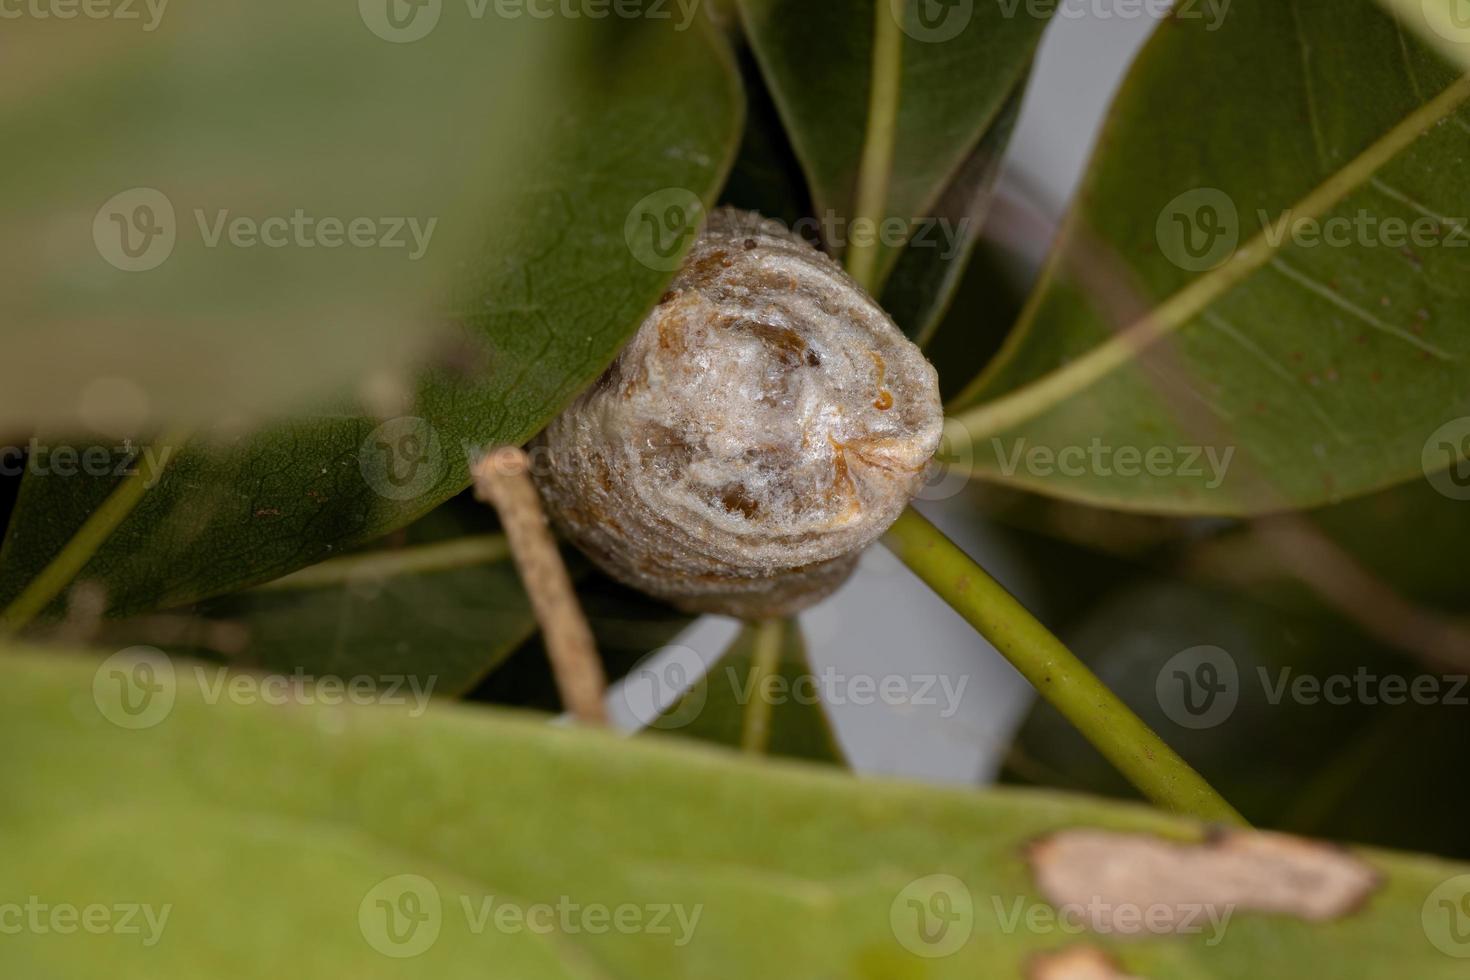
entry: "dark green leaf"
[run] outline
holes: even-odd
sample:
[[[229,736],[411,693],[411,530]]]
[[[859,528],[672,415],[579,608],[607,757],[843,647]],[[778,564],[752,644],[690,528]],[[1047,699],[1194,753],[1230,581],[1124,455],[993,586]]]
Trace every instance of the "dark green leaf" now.
[[[973,187],[991,152],[983,151],[983,141],[1002,121],[1006,104],[1018,90],[1051,10],[1034,15],[1035,5],[983,3],[930,4],[903,0],[882,0],[816,5],[798,0],[739,0],[744,24],[797,154],[805,169],[826,245],[836,254],[842,254],[852,229],[859,164],[868,129],[869,95],[873,77],[873,40],[879,3],[903,26],[898,116],[892,168],[883,215],[904,221],[936,215],[951,186]],[[881,269],[897,258],[897,242],[885,242]]]
[[[231,417],[288,410],[425,356],[442,337],[442,302],[547,136],[545,121],[578,96],[575,60],[588,52],[588,31],[571,21],[474,16],[474,8],[450,3],[415,13],[408,28],[433,28],[412,44],[382,19],[383,3],[302,4],[281,0],[227,0],[203,6],[154,2],[117,6],[117,15],[7,15],[0,87],[11,96],[0,109],[0,141],[7,147],[0,192],[9,204],[0,234],[0,309],[9,378],[0,390],[0,421],[9,426],[44,420],[72,425]]]

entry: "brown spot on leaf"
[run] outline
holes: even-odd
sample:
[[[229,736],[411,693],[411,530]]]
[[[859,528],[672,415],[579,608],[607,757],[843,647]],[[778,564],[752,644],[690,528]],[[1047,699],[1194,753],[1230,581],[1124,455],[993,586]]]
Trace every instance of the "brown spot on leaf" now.
[[[1240,909],[1292,916],[1309,921],[1327,921],[1353,913],[1380,886],[1381,878],[1369,865],[1343,849],[1281,834],[1229,832],[1203,843],[1181,843],[1146,835],[1094,830],[1074,830],[1057,833],[1032,844],[1027,853],[1039,890],[1053,906],[1081,906],[1099,911],[1093,928],[1116,934],[1165,931],[1182,932],[1197,926],[1203,909],[1205,919],[1218,919]],[[1148,916],[1136,915],[1138,909],[1152,910]]]
[[[1058,951],[1051,951],[1037,955],[1028,964],[1025,976],[1029,980],[1144,980],[1121,971],[1116,961],[1100,950],[1089,946],[1074,946]]]

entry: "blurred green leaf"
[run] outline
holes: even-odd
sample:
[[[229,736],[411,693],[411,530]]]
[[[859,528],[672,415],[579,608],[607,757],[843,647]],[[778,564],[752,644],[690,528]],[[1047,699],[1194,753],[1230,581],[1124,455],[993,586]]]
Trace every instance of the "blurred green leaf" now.
[[[570,22],[480,15],[453,3],[414,13],[405,32],[389,27],[381,0],[327,5],[264,0],[225,0],[205,6],[162,2],[99,5],[112,16],[45,14],[45,4],[19,8],[5,19],[6,56],[0,64],[0,137],[7,149],[0,190],[7,204],[0,230],[0,317],[10,378],[0,391],[0,424],[132,424],[149,419],[194,420],[280,412],[426,355],[443,339],[445,294],[458,283],[547,134],[542,121],[576,98],[577,61],[595,50],[586,30]],[[419,25],[433,29],[414,43],[394,43]]]
[[[564,80],[570,92],[543,121],[544,146],[500,218],[491,224],[453,302],[459,337],[405,396],[379,395],[365,406],[347,397],[310,416],[249,431],[213,429],[174,459],[161,480],[79,576],[105,586],[113,613],[179,605],[270,579],[341,553],[415,519],[468,485],[469,456],[483,446],[521,443],[604,368],[654,303],[727,169],[740,130],[739,84],[722,43],[699,18],[686,32],[662,20],[615,18],[587,23],[584,55]],[[114,486],[115,478],[27,473],[0,558],[0,604],[19,592]]]
[[[1222,19],[1177,13],[1162,24],[1137,60],[1115,101],[1076,207],[1015,336],[968,394],[961,417],[977,436],[977,466],[987,477],[1074,499],[1136,510],[1235,514],[1316,505],[1368,492],[1450,464],[1454,457],[1422,448],[1441,424],[1470,411],[1461,362],[1470,349],[1466,253],[1458,248],[1470,195],[1454,164],[1470,151],[1469,84],[1369,0],[1237,0]],[[1018,457],[1016,452],[1087,452],[1094,443],[1110,453],[1157,454],[1147,467],[1120,456],[1063,468]],[[1142,356],[1114,331],[1133,323],[1170,335]],[[1283,222],[1286,214],[1332,224],[1298,223],[1294,239]]]
[[[1147,810],[1042,793],[970,793],[847,776],[829,768],[751,763],[712,749],[549,726],[478,709],[442,706],[423,714],[384,707],[251,704],[201,688],[189,663],[150,662],[155,674],[136,674],[139,663],[8,652],[0,660],[0,739],[15,747],[0,765],[0,891],[54,907],[127,904],[153,912],[156,930],[140,915],[137,933],[23,929],[0,945],[6,975],[133,978],[422,977],[518,977],[926,977],[1022,976],[1040,952],[1088,945],[1111,953],[1122,972],[1158,980],[1330,970],[1335,980],[1400,976],[1448,980],[1463,973],[1434,897],[1457,901],[1467,868],[1425,858],[1358,852],[1382,877],[1368,902],[1329,922],[1236,908],[1222,931],[1180,935],[1084,935],[1051,919],[1028,861],[1039,837],[1080,827],[1198,842],[1206,829]],[[589,909],[609,913],[592,929]]]
[[[821,683],[811,670],[799,624],[792,618],[779,625],[778,645],[767,653],[774,655],[768,664],[758,655],[760,626],[746,624],[723,655],[694,686],[651,723],[648,730],[703,740],[764,754],[846,765],[846,761],[821,699]],[[763,730],[757,737],[751,729],[758,724]]]

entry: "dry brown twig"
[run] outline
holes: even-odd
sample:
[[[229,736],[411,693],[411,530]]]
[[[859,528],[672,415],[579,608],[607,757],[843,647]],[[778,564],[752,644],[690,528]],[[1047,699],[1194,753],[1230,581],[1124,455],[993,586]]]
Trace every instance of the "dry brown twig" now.
[[[485,453],[472,468],[476,498],[495,507],[510,545],[512,555],[539,624],[563,704],[573,717],[585,724],[605,725],[607,718],[603,699],[607,682],[590,628],[577,600],[568,573],[547,524],[545,513],[529,474],[530,461],[525,452],[517,447],[502,447]]]

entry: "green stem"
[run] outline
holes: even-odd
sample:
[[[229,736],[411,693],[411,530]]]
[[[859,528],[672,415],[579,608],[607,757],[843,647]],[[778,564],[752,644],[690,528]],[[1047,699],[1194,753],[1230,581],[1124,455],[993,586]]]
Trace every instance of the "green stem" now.
[[[766,688],[766,679],[779,670],[786,625],[781,619],[768,619],[753,625],[752,660],[748,679],[751,697],[743,713],[741,737],[741,750],[755,754],[764,754],[769,744],[772,704]]]
[[[0,637],[12,635],[26,626],[68,587],[102,545],[134,509],[147,491],[154,486],[169,462],[189,437],[189,429],[179,428],[166,433],[155,445],[156,452],[139,454],[143,463],[122,482],[86,520],[59,553],[0,615]]]
[[[383,580],[402,575],[432,573],[500,562],[510,557],[509,545],[504,535],[497,533],[471,536],[413,547],[379,550],[327,560],[257,586],[255,591],[286,591],[324,588],[361,581]]]
[[[876,233],[885,217],[894,154],[900,97],[902,54],[902,33],[888,0],[875,2],[874,36],[867,131],[859,165],[853,220],[854,228],[862,221],[865,234],[851,236],[846,259],[848,273],[872,295],[878,291],[878,261],[880,244]]]
[[[1244,819],[1004,588],[927,520],[911,508],[899,518],[884,541],[900,559],[969,622],[1143,794],[1162,808],[1208,821],[1244,824]]]

